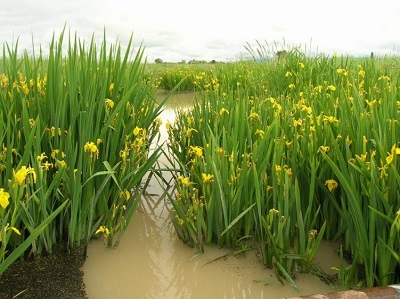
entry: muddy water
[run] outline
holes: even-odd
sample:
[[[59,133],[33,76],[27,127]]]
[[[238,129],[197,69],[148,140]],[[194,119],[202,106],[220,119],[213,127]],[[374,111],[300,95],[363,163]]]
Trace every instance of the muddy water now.
[[[257,298],[280,298],[303,295],[332,292],[333,288],[311,275],[301,275],[295,280],[300,292],[297,291],[287,283],[283,285],[278,282],[273,271],[264,267],[259,261],[255,251],[249,251],[245,255],[237,256],[227,255],[230,251],[212,246],[207,246],[203,254],[196,255],[196,251],[182,243],[175,234],[174,229],[169,217],[170,206],[167,199],[161,196],[162,190],[158,183],[153,181],[148,191],[151,195],[144,197],[135,214],[119,246],[115,249],[106,248],[102,240],[93,241],[88,248],[88,257],[83,268],[87,294],[91,299],[122,298]],[[173,120],[174,113],[171,103],[175,106],[183,106],[194,98],[192,94],[182,93],[174,95],[162,115],[163,121]],[[322,252],[318,258],[322,266],[326,269],[339,263],[337,256],[329,244],[323,244]],[[165,130],[160,133],[165,137]]]

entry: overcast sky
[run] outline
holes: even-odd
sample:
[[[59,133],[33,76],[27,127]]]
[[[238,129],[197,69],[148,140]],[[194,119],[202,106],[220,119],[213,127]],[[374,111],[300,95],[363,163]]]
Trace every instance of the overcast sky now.
[[[298,46],[309,51],[331,55],[335,52],[345,55],[364,56],[373,52],[378,55],[393,54],[400,54],[400,0],[367,1],[349,0],[328,1],[324,0],[249,0],[245,1],[207,0],[196,1],[184,0],[115,0],[68,0],[0,0],[0,42],[12,44],[18,37],[20,47],[30,49],[33,36],[35,46],[47,47],[54,33],[59,34],[64,26],[83,40],[88,40],[93,34],[101,40],[104,27],[110,43],[118,40],[124,44],[132,33],[136,46],[142,42],[145,47],[145,55],[151,63],[157,58],[170,62],[193,59],[204,60],[232,61],[248,53],[245,48],[246,42],[257,48],[256,41],[271,47],[277,42],[279,47]]]

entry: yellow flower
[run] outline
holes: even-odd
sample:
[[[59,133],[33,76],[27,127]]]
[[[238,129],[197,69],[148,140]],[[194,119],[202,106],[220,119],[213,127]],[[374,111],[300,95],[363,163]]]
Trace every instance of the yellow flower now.
[[[288,88],[289,86],[289,89],[294,89],[295,88],[295,84],[289,84]]]
[[[319,86],[314,87],[314,91],[321,93],[323,88],[323,86],[321,85],[317,85]]]
[[[288,167],[285,167],[284,169],[288,176],[291,176],[292,174],[292,169]]]
[[[291,77],[292,75],[293,74],[289,71],[288,70],[285,74],[285,77]]]
[[[62,168],[66,167],[67,164],[66,163],[64,160],[58,161],[60,160],[57,160],[58,164],[57,163],[57,167],[61,167]]]
[[[365,162],[368,154],[367,151],[365,154],[357,155],[358,154],[355,155],[357,159],[362,160],[360,161]]]
[[[202,179],[204,183],[207,183],[211,181],[214,177],[214,175],[202,173]]]
[[[0,206],[4,209],[8,206],[9,202],[9,200],[8,200],[10,196],[11,195],[7,192],[5,192],[3,188],[0,188]]]
[[[281,169],[281,166],[277,164],[275,166],[275,170],[277,174],[280,173]]]
[[[140,133],[141,127],[140,129],[137,125],[133,131],[134,136],[138,136]]]
[[[252,112],[249,116],[248,118],[251,120],[259,120],[260,118],[259,114],[255,113],[257,112]]]
[[[106,98],[108,99],[105,99],[105,103],[106,107],[113,108],[114,106],[114,102],[110,99]]]
[[[138,150],[140,150],[143,145],[145,140],[142,138],[137,138],[137,140],[136,138],[132,144],[131,143],[131,148],[137,147],[135,148]]]
[[[337,72],[338,74],[342,74],[344,76],[348,76],[348,72],[344,69],[340,68],[336,70],[338,71]]]
[[[14,232],[19,235],[21,235],[20,231],[16,228],[14,227],[10,227],[9,223],[8,222],[4,229],[5,232],[10,229]],[[0,243],[2,240],[2,232],[0,232]]]
[[[37,156],[37,160],[38,162],[42,162],[46,157],[47,159],[47,157],[44,152],[39,156]]]
[[[96,145],[92,142],[86,142],[86,144],[84,146],[84,151],[87,152],[93,153],[97,153],[98,150]]]
[[[127,150],[121,150],[120,153],[120,157],[125,161],[127,159],[128,155],[129,154]]]
[[[179,176],[178,179],[184,186],[188,186],[191,185],[190,179],[187,177],[185,177]]]
[[[50,129],[51,135],[53,138],[56,134],[56,129],[53,125]]]
[[[366,102],[369,107],[373,107],[373,106],[378,104],[378,101],[375,99],[370,101],[366,99],[365,100]]]
[[[256,135],[259,135],[260,138],[263,138],[264,134],[264,131],[259,129],[256,130]]]
[[[171,122],[167,122],[165,125],[167,131],[170,132],[168,131],[172,130],[172,126]]]
[[[234,161],[234,151],[232,151],[229,157],[229,161],[232,162]]]
[[[333,85],[329,85],[328,87],[327,85],[327,89],[333,91],[337,90],[335,89],[337,88]]]
[[[29,89],[28,86],[26,82],[21,82],[22,86],[23,93],[26,95],[30,94],[29,93]]]
[[[186,119],[188,125],[191,126],[194,122],[194,121],[193,117],[189,116],[187,116]]]
[[[324,115],[323,117],[323,121],[325,121],[331,123],[339,123],[339,120],[337,119],[333,116],[328,116]]]
[[[385,81],[390,81],[390,77],[386,76],[380,76],[378,79],[378,81],[385,80],[383,81],[387,80]]]
[[[121,191],[119,195],[120,198],[126,198],[124,199],[129,200],[131,197],[131,193],[127,190],[123,190],[125,191]]]
[[[222,155],[223,153],[224,155],[224,151],[222,147],[218,147],[216,150],[217,153]]]
[[[395,155],[400,155],[400,148],[397,148],[396,145],[393,145],[392,150],[391,148],[391,152],[386,159],[386,163],[388,164],[392,163],[393,160]]]
[[[302,105],[301,111],[304,111],[308,113],[306,114],[312,114],[312,107],[309,107],[305,105]]]
[[[106,236],[110,235],[110,232],[108,228],[104,226],[100,226],[98,230],[95,233],[95,234],[102,233]]]
[[[203,151],[201,147],[195,146],[190,146],[189,152],[192,156],[193,154],[199,157],[201,157],[203,155]]]
[[[54,160],[57,155],[58,155],[59,151],[58,149],[54,149],[56,150],[52,150],[51,156]]]
[[[298,63],[300,67],[304,69],[305,67],[304,63],[300,62]]]
[[[317,239],[316,238],[318,235],[318,231],[314,229],[311,229],[309,232],[308,238],[311,240]]]
[[[14,171],[14,177],[18,185],[22,186],[25,182],[26,179],[28,175],[32,175],[34,182],[36,182],[36,174],[34,169],[30,167],[23,166],[15,173]]]
[[[156,118],[157,119],[154,119],[153,123],[157,129],[158,128],[162,125],[162,119],[160,118]]]
[[[325,153],[329,151],[330,147],[329,149],[329,146],[320,146],[318,151],[325,152]]]
[[[296,128],[296,126],[301,126],[302,124],[302,119],[297,119],[299,120],[293,119],[293,124]]]
[[[9,83],[9,80],[7,76],[3,73],[1,76],[0,85],[0,87],[4,88],[4,89],[8,87]]]
[[[328,179],[327,181],[326,179],[325,186],[326,184],[328,188],[330,192],[331,192],[338,187],[338,183],[334,180],[332,179]]]
[[[193,131],[198,132],[196,129],[190,128],[186,131],[186,136],[189,137],[191,136],[192,132]]]
[[[223,108],[219,111],[219,113],[221,116],[226,113],[229,114],[229,111],[227,109]]]
[[[293,139],[292,141],[288,142],[290,141],[285,141],[286,147],[289,148],[290,148],[293,143]]]
[[[45,170],[49,170],[52,166],[53,168],[53,164],[46,161],[46,162],[43,163],[43,165],[41,165],[41,169],[42,168]]]

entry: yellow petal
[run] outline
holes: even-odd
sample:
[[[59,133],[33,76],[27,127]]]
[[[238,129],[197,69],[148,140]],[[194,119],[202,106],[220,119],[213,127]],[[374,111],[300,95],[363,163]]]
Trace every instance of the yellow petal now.
[[[16,234],[21,235],[20,231],[16,228],[14,227],[10,227]]]

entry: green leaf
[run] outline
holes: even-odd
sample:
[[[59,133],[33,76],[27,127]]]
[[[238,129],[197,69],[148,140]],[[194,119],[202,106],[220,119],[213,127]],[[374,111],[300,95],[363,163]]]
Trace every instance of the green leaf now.
[[[63,210],[66,205],[68,201],[67,199],[62,205],[61,205],[52,213],[33,231],[30,236],[9,255],[0,265],[0,275],[17,259],[21,256],[24,252],[34,241],[43,231],[50,222]]]

